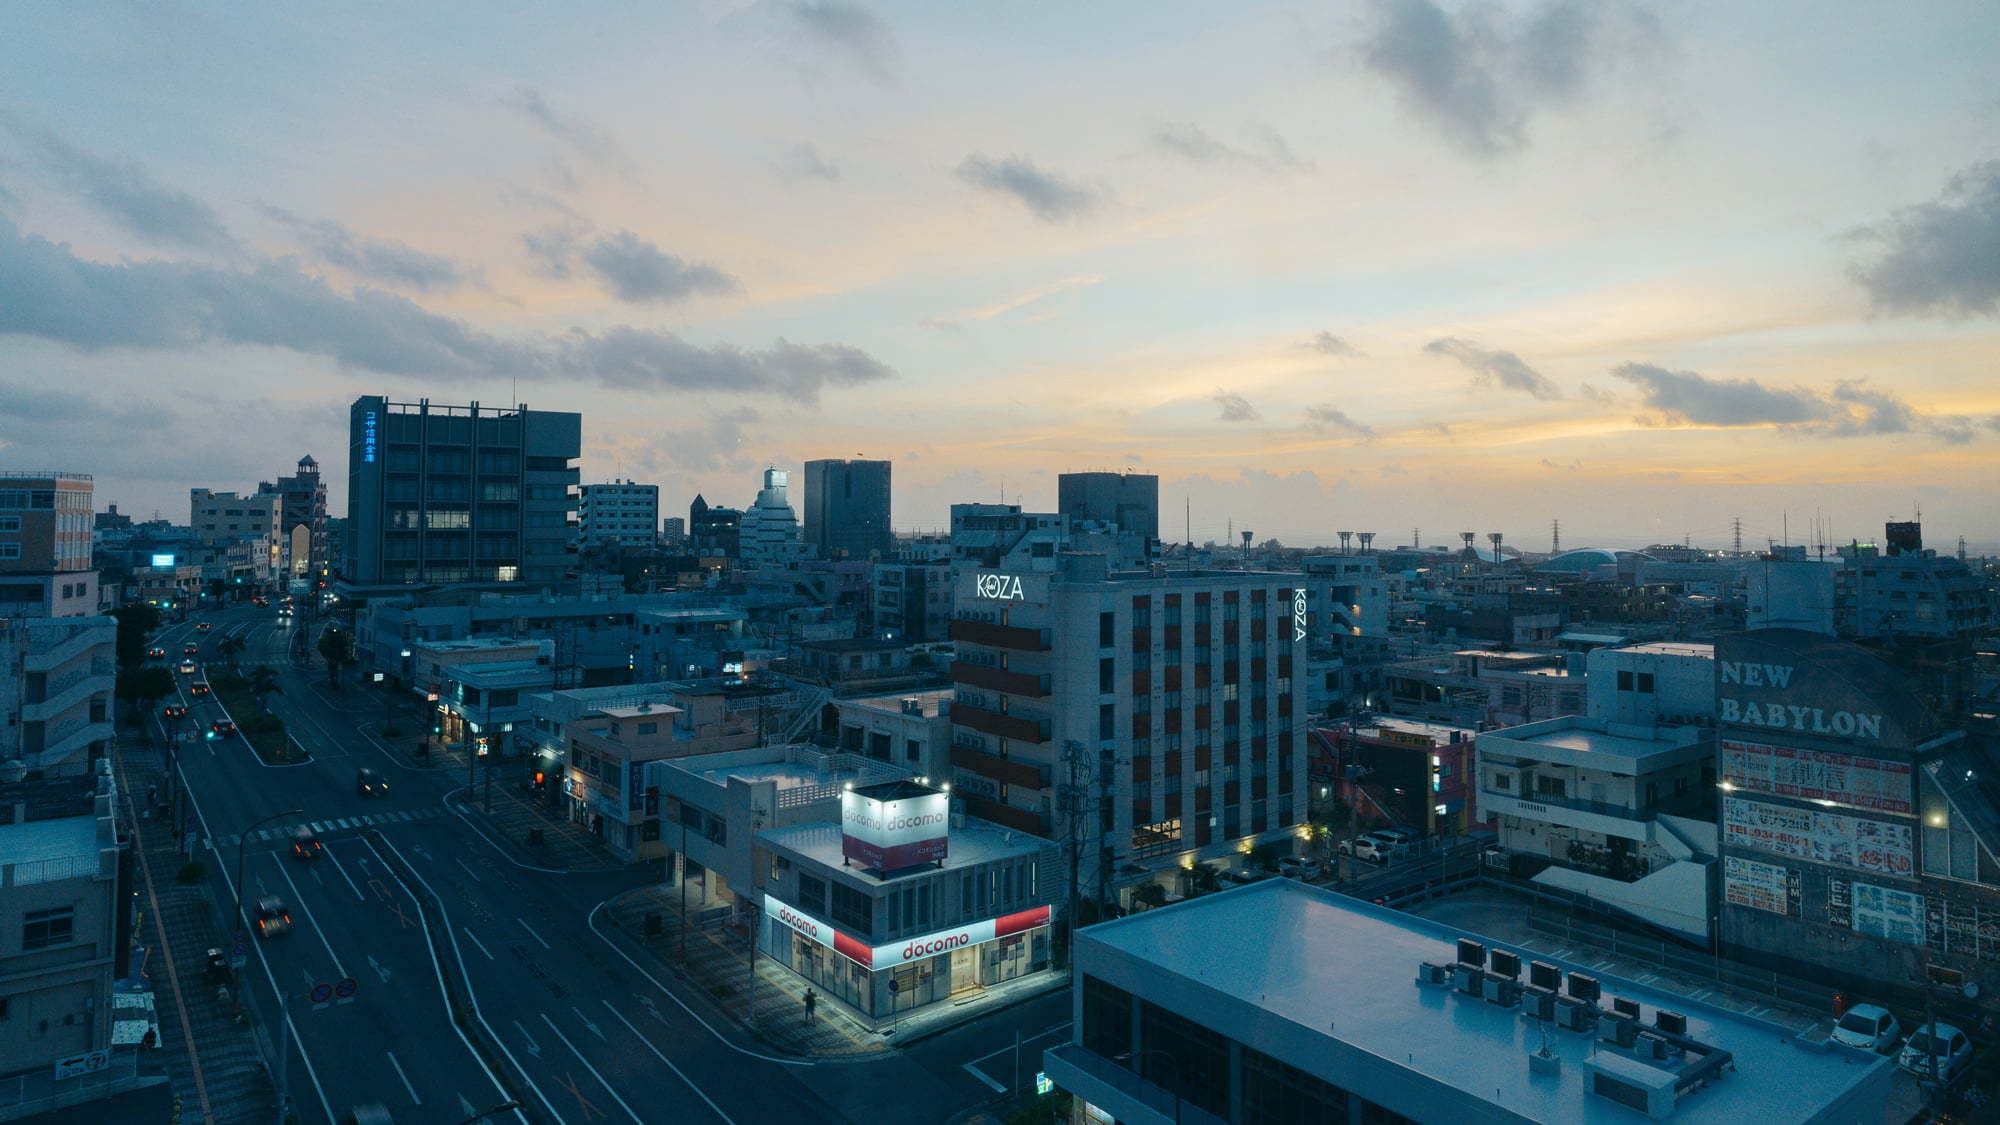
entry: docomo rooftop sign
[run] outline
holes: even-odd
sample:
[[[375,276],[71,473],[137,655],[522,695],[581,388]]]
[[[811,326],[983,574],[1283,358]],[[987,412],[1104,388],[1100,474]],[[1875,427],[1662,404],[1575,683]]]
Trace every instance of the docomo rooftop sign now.
[[[950,798],[947,792],[925,793],[894,800],[878,800],[853,789],[842,792],[842,857],[874,870],[889,871],[944,859],[948,855]]]
[[[1881,740],[1883,733],[1883,715],[1791,703],[1787,699],[1771,700],[1747,699],[1718,692],[1718,717],[1723,723],[1838,737],[1855,740]],[[1740,661],[1718,661],[1721,688],[1757,688],[1776,693],[1790,693],[1796,669],[1793,665]]]
[[[764,901],[766,915],[821,945],[834,950],[865,968],[875,970],[889,968],[944,953],[975,946],[1048,924],[1052,909],[1047,905],[878,947],[870,947],[849,935],[766,894]]]

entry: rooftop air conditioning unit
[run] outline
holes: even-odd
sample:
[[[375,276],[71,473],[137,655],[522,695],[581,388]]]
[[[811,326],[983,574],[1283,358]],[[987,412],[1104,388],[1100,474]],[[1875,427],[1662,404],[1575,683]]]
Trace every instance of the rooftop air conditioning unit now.
[[[1543,1021],[1552,1021],[1556,1018],[1557,1006],[1557,995],[1548,989],[1531,986],[1524,990],[1524,1014],[1532,1018]]]
[[[1598,1010],[1595,1005],[1567,997],[1558,999],[1556,1009],[1556,1023],[1562,1028],[1574,1031],[1587,1031],[1597,1016]]]
[[[1457,991],[1477,998],[1482,995],[1484,982],[1484,971],[1464,964],[1454,966]]]
[[[1638,1055],[1643,1059],[1662,1061],[1670,1057],[1672,1048],[1668,1040],[1650,1031],[1637,1034]]]
[[[1451,985],[1453,978],[1452,966],[1426,962],[1421,962],[1417,979],[1418,984],[1437,985]]]
[[[904,715],[922,715],[924,710],[921,698],[915,697],[906,697],[901,699],[901,710]]]
[[[1520,1001],[1522,988],[1518,981],[1502,974],[1487,972],[1485,983],[1485,998],[1489,1003],[1503,1007],[1512,1007]]]
[[[1635,1021],[1628,1017],[1615,1013],[1606,1013],[1599,1022],[1598,1035],[1601,1041],[1620,1047],[1629,1048],[1634,1045],[1638,1032],[1638,1027]]]

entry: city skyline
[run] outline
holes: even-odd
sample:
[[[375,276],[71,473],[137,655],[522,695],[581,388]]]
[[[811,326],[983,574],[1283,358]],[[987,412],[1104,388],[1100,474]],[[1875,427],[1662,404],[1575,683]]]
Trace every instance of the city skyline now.
[[[440,8],[400,27],[348,13],[35,10],[0,61],[0,463],[95,474],[100,503],[177,516],[191,488],[247,489],[312,453],[327,468],[331,510],[345,511],[345,408],[362,393],[583,413],[583,479],[658,482],[669,513],[700,492],[732,508],[751,502],[760,468],[859,455],[895,462],[898,529],[944,527],[949,502],[1000,499],[1054,511],[1056,473],[1102,467],[1160,475],[1163,537],[1222,541],[1232,526],[1292,544],[1329,544],[1337,527],[1450,543],[1467,527],[1540,551],[1556,518],[1566,543],[1728,542],[1737,516],[1750,546],[1824,518],[1840,543],[1923,509],[1931,546],[1992,547],[2000,400],[1990,358],[2000,351],[2000,114],[1980,52],[2000,18],[1980,5],[1929,5],[1880,24],[1862,7],[1734,10],[1406,3],[1321,11],[1178,8],[984,14],[829,2],[524,13],[504,24]]]

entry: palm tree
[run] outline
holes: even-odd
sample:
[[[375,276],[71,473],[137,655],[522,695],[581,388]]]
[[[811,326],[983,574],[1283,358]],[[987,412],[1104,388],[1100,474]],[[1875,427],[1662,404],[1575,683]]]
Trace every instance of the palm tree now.
[[[283,694],[278,681],[277,672],[268,666],[260,665],[250,670],[247,680],[247,689],[257,701],[260,708],[269,713],[268,695],[275,693]]]
[[[245,641],[240,636],[229,636],[219,642],[217,646],[217,653],[220,658],[226,660],[243,652],[247,646]]]

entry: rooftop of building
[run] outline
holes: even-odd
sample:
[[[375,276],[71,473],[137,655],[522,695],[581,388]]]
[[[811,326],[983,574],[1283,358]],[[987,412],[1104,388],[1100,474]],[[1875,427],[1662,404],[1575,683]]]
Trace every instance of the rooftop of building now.
[[[843,753],[829,754],[807,743],[757,747],[668,762],[669,766],[718,787],[726,787],[731,777],[750,783],[773,782],[780,792],[792,789],[826,789],[830,796],[849,783],[860,786],[906,778],[909,771],[859,755]]]
[[[1566,551],[1537,564],[1536,570],[1543,573],[1580,573],[1608,565],[1614,566],[1625,560],[1650,561],[1660,561],[1643,552],[1621,549],[1594,547]]]
[[[1482,752],[1515,750],[1555,764],[1587,767],[1621,773],[1665,765],[1676,759],[1705,755],[1711,732],[1703,728],[1683,726],[1644,726],[1571,715],[1485,732],[1478,736]]]
[[[903,640],[871,638],[849,638],[801,641],[796,643],[800,649],[829,653],[844,653],[901,650],[908,647],[908,642]]]
[[[1666,656],[1713,660],[1715,655],[1715,645],[1684,642],[1659,641],[1627,646],[1617,651],[1637,654]]]
[[[487,690],[549,686],[554,676],[554,669],[549,665],[531,661],[503,661],[481,664],[459,665],[449,670],[447,676],[466,685]]]
[[[1449,744],[1455,736],[1461,740],[1469,739],[1476,732],[1471,728],[1445,723],[1393,716],[1372,715],[1352,722],[1349,729],[1358,737],[1373,738],[1385,733],[1397,733],[1427,737],[1439,744]]]
[[[1664,1070],[1598,1042],[1597,1035],[1547,1028],[1546,1045],[1563,1063],[1557,1075],[1533,1074],[1527,1059],[1543,1045],[1543,1028],[1518,1010],[1416,982],[1422,963],[1450,964],[1461,937],[1506,949],[1477,935],[1288,880],[1274,879],[1092,926],[1078,933],[1078,967],[1088,973],[1105,950],[1140,959],[1206,993],[1261,1010],[1261,1020],[1295,1025],[1257,1045],[1318,1040],[1311,1056],[1283,1060],[1308,1071],[1332,1077],[1355,1051],[1374,1057],[1358,1069],[1399,1068],[1463,1092],[1522,1119],[1553,1125],[1626,1125],[1644,1116],[1590,1091],[1589,1059],[1607,1062],[1621,1072]],[[1731,1055],[1734,1069],[1721,1068],[1703,1085],[1682,1096],[1668,1119],[1681,1125],[1813,1120],[1890,1059],[1801,1042],[1791,1030],[1651,986],[1598,974],[1592,966],[1515,948],[1523,967],[1536,959],[1599,978],[1606,1005],[1614,995],[1640,1003],[1642,1027],[1662,1008],[1686,1015],[1686,1037]],[[1183,1012],[1198,1021],[1211,1013]]]
[[[99,783],[98,774],[80,773],[68,775],[0,783],[0,826],[87,816],[94,812]]]
[[[954,698],[955,688],[944,688],[918,692],[895,693],[838,700],[837,706],[845,707],[852,706],[903,714],[905,700],[916,700],[921,708],[922,716],[935,717],[940,714],[944,704],[948,703]]]
[[[410,649],[427,651],[440,654],[458,654],[516,649],[537,649],[542,642],[535,639],[519,639],[508,637],[477,637],[451,640],[420,641],[409,645]]]
[[[967,816],[962,826],[949,829],[948,855],[941,865],[945,870],[1034,855],[1051,846],[1048,841]],[[770,846],[784,849],[828,867],[845,867],[842,826],[837,822],[815,822],[765,830],[758,835]],[[865,883],[880,885],[894,882],[899,876],[937,869],[929,864],[883,875],[857,866],[847,868],[847,873]]]
[[[74,815],[61,818],[14,824],[0,824],[0,861],[11,864],[37,863],[47,861],[95,857],[100,848],[97,819],[93,816]]]

